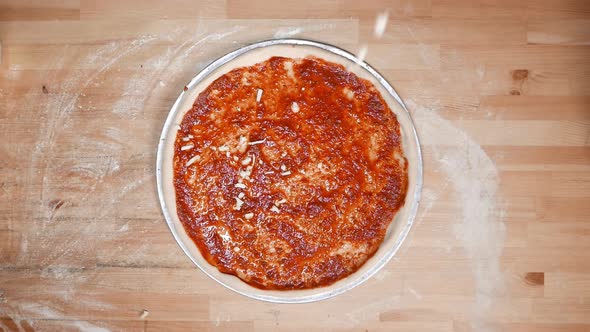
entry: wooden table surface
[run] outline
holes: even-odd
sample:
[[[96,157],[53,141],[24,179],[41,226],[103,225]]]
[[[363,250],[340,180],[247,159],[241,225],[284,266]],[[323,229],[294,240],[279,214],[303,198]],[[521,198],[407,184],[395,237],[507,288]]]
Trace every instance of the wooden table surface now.
[[[187,1],[59,0],[39,1],[0,0],[0,331],[212,330],[401,331],[589,331],[590,321],[590,2],[584,0],[492,1],[446,0],[340,1]],[[367,61],[384,74],[406,101],[414,117],[424,149],[425,181],[421,206],[415,224],[401,251],[372,279],[352,291],[319,303],[295,305],[271,304],[249,299],[223,288],[196,269],[174,241],[161,214],[156,192],[155,173],[156,147],[164,119],[183,86],[210,61],[249,42],[280,37],[308,38],[330,43],[354,52],[367,47]],[[389,17],[383,36],[375,35],[375,22],[383,22]]]

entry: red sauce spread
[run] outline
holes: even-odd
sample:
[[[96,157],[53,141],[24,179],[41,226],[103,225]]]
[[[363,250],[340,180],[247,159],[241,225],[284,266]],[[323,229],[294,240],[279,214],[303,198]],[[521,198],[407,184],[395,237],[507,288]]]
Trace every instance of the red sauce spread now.
[[[273,57],[268,60],[249,67],[235,69],[218,78],[200,94],[182,121],[175,143],[174,178],[178,215],[186,230],[206,260],[222,272],[235,275],[251,285],[263,289],[302,289],[328,285],[354,272],[376,252],[395,214],[404,203],[407,186],[407,163],[402,150],[399,123],[380,94],[371,83],[347,71],[343,66],[312,57],[300,59]]]

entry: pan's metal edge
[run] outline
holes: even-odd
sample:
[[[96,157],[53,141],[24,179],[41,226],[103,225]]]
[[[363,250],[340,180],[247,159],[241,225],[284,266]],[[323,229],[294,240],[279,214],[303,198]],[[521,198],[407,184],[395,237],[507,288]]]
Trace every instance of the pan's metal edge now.
[[[373,75],[400,105],[407,114],[412,125],[411,137],[416,145],[418,159],[416,184],[417,188],[413,198],[414,205],[411,211],[407,222],[392,250],[388,253],[360,278],[355,283],[343,286],[334,290],[295,298],[286,298],[245,293],[230,286],[219,280],[209,273],[194,259],[178,235],[165,202],[162,179],[162,167],[163,163],[162,156],[166,138],[176,114],[179,110],[179,106],[185,95],[185,91],[182,91],[171,108],[163,127],[158,144],[156,162],[156,178],[159,201],[167,224],[178,245],[197,267],[209,277],[228,289],[247,297],[274,303],[308,303],[327,299],[343,293],[363,283],[384,267],[395,255],[408,235],[416,216],[421,197],[421,192],[423,184],[423,161],[419,138],[411,114],[401,98],[387,80],[366,62],[358,60],[354,55],[338,47],[314,41],[302,39],[273,39],[250,44],[227,54],[219,58],[208,65],[195,76],[187,85],[188,89],[194,86],[216,69],[239,56],[252,50],[279,44],[312,46],[323,49],[353,61]]]

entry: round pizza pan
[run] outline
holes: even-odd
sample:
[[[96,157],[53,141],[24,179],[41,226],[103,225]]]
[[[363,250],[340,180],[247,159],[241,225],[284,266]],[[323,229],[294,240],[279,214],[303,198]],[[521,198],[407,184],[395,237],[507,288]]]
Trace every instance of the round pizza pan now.
[[[391,85],[374,69],[365,62],[358,59],[352,54],[337,47],[315,41],[296,39],[276,39],[256,43],[243,47],[225,55],[208,65],[191,80],[180,94],[171,109],[163,127],[157,151],[157,166],[156,170],[158,194],[164,217],[176,241],[188,257],[207,275],[222,285],[236,292],[249,297],[265,301],[283,303],[302,303],[323,300],[345,292],[361,284],[380,270],[398,251],[411,228],[417,212],[423,180],[423,166],[419,140],[411,116],[402,100]],[[395,114],[400,125],[404,153],[408,161],[408,171],[409,183],[405,204],[398,212],[389,227],[383,242],[375,254],[359,270],[329,286],[300,290],[264,290],[253,287],[232,275],[222,273],[204,259],[196,246],[186,232],[177,215],[175,191],[173,184],[173,149],[177,131],[184,115],[191,107],[198,94],[217,78],[234,68],[252,65],[265,60],[273,56],[282,56],[294,58],[313,56],[344,65],[351,72],[372,82]]]

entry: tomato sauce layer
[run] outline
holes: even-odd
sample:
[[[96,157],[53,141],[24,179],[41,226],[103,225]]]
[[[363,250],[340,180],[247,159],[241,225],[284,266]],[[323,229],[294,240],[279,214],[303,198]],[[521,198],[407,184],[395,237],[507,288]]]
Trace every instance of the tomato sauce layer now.
[[[377,251],[395,214],[404,203],[407,186],[407,161],[403,154],[399,124],[396,117],[372,83],[347,71],[343,66],[312,57],[300,59],[273,57],[268,60],[249,67],[234,69],[217,79],[200,94],[182,120],[175,143],[174,166],[174,182],[178,215],[186,231],[207,261],[224,273],[232,274],[257,288],[282,290],[311,288],[328,285],[356,271]]]

